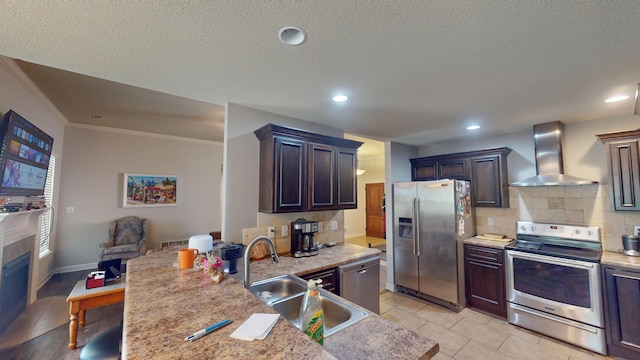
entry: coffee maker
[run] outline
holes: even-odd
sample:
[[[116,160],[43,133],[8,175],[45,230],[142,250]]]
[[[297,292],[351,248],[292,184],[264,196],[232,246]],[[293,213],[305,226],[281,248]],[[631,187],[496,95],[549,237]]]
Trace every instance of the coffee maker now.
[[[318,221],[308,221],[302,218],[300,218],[291,223],[291,254],[296,258],[318,255],[318,250],[314,242],[314,235],[318,230]]]

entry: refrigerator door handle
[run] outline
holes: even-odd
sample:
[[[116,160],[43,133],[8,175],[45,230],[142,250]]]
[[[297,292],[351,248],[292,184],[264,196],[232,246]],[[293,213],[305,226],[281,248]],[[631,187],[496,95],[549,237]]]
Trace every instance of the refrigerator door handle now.
[[[415,228],[414,239],[414,245],[417,250],[416,255],[421,256],[420,241],[421,228],[420,213],[420,198],[416,198],[416,208],[414,216],[414,221],[416,229]]]
[[[416,246],[417,242],[416,240],[417,238],[417,232],[416,211],[416,206],[417,198],[414,197],[412,200],[412,235],[413,247],[412,251],[413,255],[418,255]]]

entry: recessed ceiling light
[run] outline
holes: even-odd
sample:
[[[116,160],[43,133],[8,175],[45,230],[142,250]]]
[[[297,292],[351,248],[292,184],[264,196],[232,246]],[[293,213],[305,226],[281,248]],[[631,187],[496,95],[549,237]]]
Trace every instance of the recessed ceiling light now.
[[[295,46],[303,44],[306,40],[306,33],[301,29],[297,27],[291,26],[287,26],[280,29],[278,35],[280,41],[287,45]]]
[[[621,96],[616,96],[609,98],[605,100],[606,103],[610,103],[617,102],[625,100],[629,98],[629,96],[625,95],[619,95]]]
[[[466,128],[468,130],[476,130],[480,128],[480,126],[478,125],[471,125]]]
[[[335,102],[344,102],[348,100],[348,97],[344,95],[337,95],[332,98],[332,100]]]

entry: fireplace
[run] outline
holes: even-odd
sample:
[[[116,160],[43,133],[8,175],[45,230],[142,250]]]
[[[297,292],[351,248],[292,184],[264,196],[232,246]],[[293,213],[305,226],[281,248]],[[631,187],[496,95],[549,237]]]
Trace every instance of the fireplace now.
[[[0,213],[0,333],[28,306],[36,301],[39,282],[46,276],[52,258],[51,253],[41,259],[38,254],[40,233],[40,216],[46,209],[30,210],[11,213]]]
[[[26,253],[3,265],[2,266],[2,275],[0,281],[0,333],[2,333],[19,315],[26,307],[27,302],[31,253]]]

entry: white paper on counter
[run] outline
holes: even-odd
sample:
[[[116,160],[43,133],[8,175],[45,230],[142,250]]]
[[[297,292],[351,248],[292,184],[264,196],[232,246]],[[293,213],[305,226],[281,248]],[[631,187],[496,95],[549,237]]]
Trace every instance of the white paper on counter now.
[[[257,339],[261,340],[265,339],[277,322],[279,318],[280,314],[271,314],[257,313],[252,315],[238,328],[230,335],[230,337],[241,340],[250,341]]]

